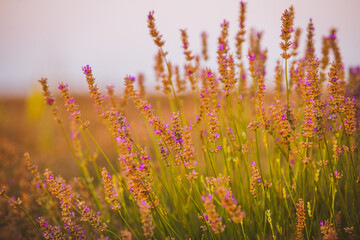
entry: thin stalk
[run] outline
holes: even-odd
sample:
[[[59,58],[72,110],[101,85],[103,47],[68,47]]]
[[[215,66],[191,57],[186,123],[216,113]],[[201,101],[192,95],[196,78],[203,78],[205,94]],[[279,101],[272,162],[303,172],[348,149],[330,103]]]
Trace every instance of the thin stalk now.
[[[2,194],[5,198],[12,202],[14,205],[15,206],[21,209],[24,213],[28,219],[40,235],[41,236],[43,237],[42,233],[31,216],[27,211],[27,210],[20,205],[17,204],[17,203],[4,193],[5,194]]]

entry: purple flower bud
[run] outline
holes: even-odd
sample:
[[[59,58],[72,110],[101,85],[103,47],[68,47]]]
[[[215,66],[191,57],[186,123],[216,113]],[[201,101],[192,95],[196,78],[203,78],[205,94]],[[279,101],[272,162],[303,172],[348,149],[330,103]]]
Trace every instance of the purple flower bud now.
[[[224,43],[222,43],[221,45],[220,43],[219,50],[222,51],[224,50]]]
[[[90,66],[89,65],[85,65],[87,66],[82,67],[82,70],[85,75],[91,74],[92,72],[92,70]]]
[[[249,53],[248,56],[248,57],[250,61],[255,61],[256,57],[254,53],[253,55]]]
[[[52,104],[54,101],[54,99],[50,98],[47,100],[47,104],[49,105],[53,105]]]

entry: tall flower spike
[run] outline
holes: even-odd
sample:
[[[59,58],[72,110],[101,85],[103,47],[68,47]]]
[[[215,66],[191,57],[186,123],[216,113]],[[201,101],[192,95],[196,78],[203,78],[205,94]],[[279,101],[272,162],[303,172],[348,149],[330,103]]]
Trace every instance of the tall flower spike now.
[[[177,66],[174,67],[175,76],[175,80],[177,89],[177,93],[181,93],[185,91],[186,89],[186,81],[180,77],[179,67]]]
[[[323,235],[323,239],[335,240],[339,239],[338,236],[337,232],[336,232],[335,228],[332,223],[329,222],[329,220],[326,220],[325,223],[322,220],[320,223],[320,230]]]
[[[204,60],[207,61],[209,58],[208,54],[207,39],[208,36],[207,36],[206,32],[202,32],[201,36],[202,40],[202,55]]]
[[[116,96],[114,94],[114,85],[110,85],[106,87],[107,89],[107,95],[108,101],[110,105],[111,108],[117,109]]]
[[[304,93],[303,99],[305,104],[304,111],[304,121],[302,126],[303,134],[306,137],[310,138],[314,136],[320,141],[323,137],[322,131],[323,131],[324,102],[321,98],[321,91],[318,72],[319,72],[319,61],[316,59],[310,59],[307,63],[306,72],[307,70],[307,78],[302,83],[304,88],[303,95]]]
[[[325,72],[327,68],[329,61],[329,55],[330,45],[330,41],[328,37],[323,37],[322,40],[322,46],[321,50],[322,54],[322,57],[320,65],[321,69],[320,76],[320,81],[321,83],[325,81],[326,79],[326,74]]]
[[[280,100],[276,100],[275,103],[270,106],[270,112],[273,118],[274,124],[280,137],[280,139],[279,139],[281,143],[287,146],[290,146],[290,137],[291,127],[289,119],[287,115],[288,110],[287,107],[281,104]]]
[[[219,62],[219,58],[222,57],[228,53],[229,48],[228,43],[228,38],[227,40],[229,33],[229,22],[225,20],[224,20],[222,24],[221,25],[221,34],[219,38],[218,39],[218,52],[217,50],[218,56],[218,60]]]
[[[104,187],[106,197],[106,201],[107,201],[112,204],[112,209],[117,210],[121,209],[120,208],[120,204],[117,199],[118,197],[117,192],[116,194],[113,187],[112,178],[112,177],[104,167],[102,170],[101,176],[102,174],[102,180]]]
[[[296,28],[295,31],[294,36],[294,40],[292,44],[293,52],[292,50],[291,56],[295,57],[296,56],[298,55],[298,50],[297,52],[299,45],[300,38],[302,31],[302,29],[300,28]]]
[[[187,31],[186,29],[180,29],[182,42],[183,44],[184,53],[187,61],[190,61],[194,59],[194,56],[193,56],[191,51],[189,49],[189,45]]]
[[[297,208],[296,211],[297,220],[296,229],[296,239],[298,240],[302,240],[304,239],[304,235],[303,230],[305,228],[306,224],[305,222],[306,218],[306,213],[303,199],[299,197],[299,201],[300,202],[296,203]]]
[[[189,81],[192,87],[192,90],[196,90],[197,80],[197,79],[195,76],[196,68],[192,63],[191,61],[195,58],[194,57],[189,49],[189,45],[187,31],[183,29],[180,29],[181,33],[181,37],[183,45],[184,53],[186,59],[185,70],[185,74]]]
[[[54,98],[49,90],[49,87],[47,82],[47,78],[42,78],[39,81],[42,86],[43,93],[42,91],[42,93],[44,97],[45,103],[50,106],[51,106],[53,114],[57,123],[59,124],[63,121],[59,118],[58,113],[58,107],[55,106],[55,98]]]
[[[344,110],[344,89],[342,89],[342,84],[341,86],[339,76],[341,69],[341,65],[340,63],[332,62],[328,73],[329,79],[328,91],[330,99],[330,114],[334,114],[343,112]]]
[[[283,51],[284,52],[280,55],[285,59],[287,59],[291,57],[291,54],[287,52],[292,44],[290,40],[291,38],[291,34],[293,31],[293,25],[294,13],[292,5],[290,8],[285,10],[281,18],[282,24],[281,29],[281,33],[280,37],[284,41],[280,43],[280,46]]]
[[[164,77],[165,73],[163,72],[165,71],[164,66],[163,60],[161,52],[161,50],[159,50],[155,56],[155,66],[154,64],[155,78],[156,82],[158,82],[165,78]],[[164,91],[165,93],[171,91],[167,83],[164,87]],[[157,90],[161,89],[160,88],[160,86],[157,86]]]
[[[260,172],[256,165],[256,162],[252,161],[254,162],[251,162],[251,174],[252,174],[250,182],[250,192],[256,200],[257,193],[256,190],[256,185],[260,185],[262,181],[260,174]]]
[[[321,49],[323,57],[322,56],[321,63],[321,67],[322,71],[325,71],[328,65],[329,61],[330,42],[330,39],[327,37],[323,37],[322,40],[322,49]]]
[[[308,25],[307,32],[308,30],[307,39],[307,43],[305,53],[305,59],[307,59],[307,61],[314,58],[315,53],[314,42],[313,37],[314,39],[314,25],[312,21],[312,19],[310,19],[310,21]]]
[[[323,129],[323,125],[324,107],[325,104],[321,97],[322,93],[321,92],[321,88],[319,78],[319,63],[318,59],[310,59],[308,63],[307,70],[308,75],[309,93],[309,97],[308,101],[312,103],[313,105],[313,109],[315,117],[315,122],[316,126],[313,130],[317,139],[318,140],[319,140],[323,139],[323,135],[322,133]]]
[[[70,96],[68,88],[68,85],[63,83],[60,83],[58,88],[60,91],[65,102],[65,106],[67,110],[70,114],[72,118],[77,119],[81,118],[80,117],[80,115],[79,106],[75,104],[75,102],[74,98]]]
[[[235,67],[234,60],[231,54],[230,53],[228,57],[224,59],[224,64],[220,65],[219,66],[219,70],[221,77],[222,82],[223,80],[224,85],[223,94],[224,92],[225,96],[229,96],[230,93],[234,87],[236,83],[235,72]]]
[[[40,228],[43,234],[42,236],[46,239],[52,239],[63,240],[67,239],[61,231],[60,226],[53,226],[46,221],[44,217],[39,217],[37,220],[40,226]]]
[[[221,218],[217,212],[215,206],[213,202],[213,197],[210,193],[209,196],[202,196],[202,200],[204,201],[204,206],[206,211],[205,216],[206,219],[209,223],[214,233],[218,234],[224,231],[225,229],[225,225],[222,224],[221,219]]]
[[[217,114],[212,110],[210,110],[208,114],[209,118],[209,132],[208,130],[209,137],[209,141],[211,142],[215,142],[220,136],[218,133],[220,127],[220,123]]]
[[[81,213],[82,217],[81,216],[81,221],[90,223],[95,229],[101,232],[103,232],[107,230],[108,228],[106,223],[102,221],[102,220],[99,215],[94,213],[93,210],[86,206],[84,201],[77,201],[76,205]]]
[[[280,99],[281,92],[283,91],[282,85],[283,77],[283,72],[282,67],[280,63],[280,60],[277,60],[276,66],[275,69],[275,85],[276,99]]]
[[[264,82],[264,79],[262,75],[261,74],[257,80],[257,86],[255,106],[255,110],[258,117],[262,124],[264,129],[268,129],[269,128],[269,124],[267,119],[266,118],[264,104],[264,98],[266,86]]]
[[[148,26],[150,33],[151,37],[153,38],[154,42],[158,47],[162,47],[163,46],[165,42],[162,39],[162,35],[160,35],[160,34],[156,28],[154,15],[154,11],[150,11],[148,15]]]
[[[337,34],[336,36],[337,29],[333,28],[330,31],[329,39],[330,43],[330,46],[333,51],[334,55],[335,61],[336,62],[340,64],[341,64],[341,70],[340,74],[341,84],[345,84],[343,83],[345,76],[345,71],[344,73],[342,58],[340,50],[338,45]]]
[[[138,81],[139,93],[141,97],[145,97],[145,88],[144,83],[145,79],[144,74],[140,73],[138,76]]]
[[[146,239],[151,239],[154,233],[154,231],[155,225],[154,225],[151,213],[151,205],[144,200],[140,203],[138,204],[140,209],[141,217],[142,228]]]
[[[42,79],[38,81],[41,83],[43,91],[43,95],[46,103],[47,104],[50,106],[54,104],[55,100],[56,99],[52,96],[50,90],[49,92],[49,87],[47,83],[47,78],[40,78]]]
[[[93,103],[97,104],[98,106],[102,105],[103,99],[104,98],[99,91],[97,84],[95,84],[95,78],[93,77],[92,68],[88,65],[85,66],[81,68],[86,78],[88,85],[90,95],[93,100]]]
[[[238,60],[240,60],[241,62],[242,56],[242,44],[245,40],[244,36],[245,36],[246,31],[245,30],[245,21],[246,5],[247,4],[242,1],[240,2],[240,6],[239,25],[239,30],[237,34],[235,39],[236,41],[236,52]]]
[[[241,205],[238,205],[237,201],[236,200],[232,194],[231,189],[227,189],[222,183],[220,178],[219,180],[219,178],[215,180],[215,191],[216,193],[219,197],[221,201],[223,208],[228,212],[231,217],[232,220],[236,223],[242,223],[245,214],[242,210]]]
[[[228,31],[229,27],[229,23],[225,19],[224,21],[221,25],[221,29],[222,28],[220,37],[218,39],[218,52],[217,50],[218,57],[217,55],[218,70],[220,74],[220,81],[224,83],[227,88],[230,86],[229,82],[231,82],[230,78],[231,78],[228,74],[228,69],[230,73],[232,71],[230,70],[229,70],[234,64],[231,56],[228,56],[229,47],[228,44],[228,37],[229,33]],[[225,94],[228,95],[228,92],[225,88]]]
[[[345,97],[345,110],[344,112],[345,118],[343,121],[345,128],[345,130],[348,135],[352,135],[356,130],[357,122],[355,116],[355,111],[356,113],[355,106],[355,97],[351,98]]]

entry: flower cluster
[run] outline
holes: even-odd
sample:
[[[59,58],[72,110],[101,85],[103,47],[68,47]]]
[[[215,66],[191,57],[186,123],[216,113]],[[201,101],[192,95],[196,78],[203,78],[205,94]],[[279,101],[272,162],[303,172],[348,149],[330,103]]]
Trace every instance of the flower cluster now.
[[[61,231],[60,226],[53,226],[46,221],[44,217],[39,217],[37,220],[38,223],[43,234],[43,237],[46,239],[52,240],[53,239],[61,240],[65,240],[66,238]]]
[[[323,236],[323,239],[336,240],[338,239],[337,233],[332,223],[329,222],[329,220],[324,221],[326,222],[321,221],[320,224],[320,230]]]
[[[79,106],[75,104],[75,101],[73,97],[70,97],[70,95],[68,89],[68,84],[60,83],[58,87],[58,88],[60,91],[65,102],[65,106],[67,110],[70,114],[72,118],[77,119],[81,118],[80,117],[80,115]]]
[[[103,232],[107,230],[108,229],[107,224],[102,221],[99,215],[94,213],[93,210],[86,206],[84,201],[79,201],[79,199],[76,203],[77,206],[81,214],[81,221],[90,223],[94,228],[101,232]]]
[[[291,135],[290,134],[291,130],[291,126],[287,115],[287,106],[282,104],[280,100],[276,100],[270,107],[270,112],[274,122],[274,125],[276,128],[280,137],[280,142],[285,145],[289,145],[290,143],[290,139]]]
[[[107,201],[112,205],[112,209],[117,210],[118,210],[122,207],[121,206],[118,200],[118,195],[114,190],[113,184],[112,181],[112,177],[105,168],[103,168],[101,173],[103,185],[104,185],[105,196],[106,201]]]
[[[226,188],[222,183],[221,179],[216,179],[215,186],[215,192],[219,197],[221,201],[222,206],[231,217],[232,221],[236,223],[242,223],[244,218],[245,214],[242,210],[241,205],[238,205],[238,204],[231,191],[231,190]]]
[[[202,196],[202,200],[203,200],[206,213],[204,215],[205,219],[206,219],[214,232],[214,233],[218,234],[224,231],[225,229],[225,225],[223,225],[221,221],[222,219],[216,211],[215,205],[214,205],[213,201],[213,197],[210,193],[208,196]]]
[[[146,201],[144,200],[140,203],[138,203],[139,209],[140,209],[141,217],[142,228],[146,239],[151,239],[154,233],[154,230],[155,226],[152,219],[151,210],[151,205]]]
[[[51,171],[46,169],[44,175],[46,177],[45,181],[48,191],[60,201],[61,217],[64,227],[70,236],[74,237],[76,239],[84,239],[85,237],[83,231],[80,226],[74,223],[73,218],[75,217],[75,213],[72,211],[72,203],[73,197],[71,187],[68,183],[67,185],[63,178],[59,176],[55,178]]]
[[[208,111],[209,123],[208,138],[210,142],[215,142],[219,137],[220,139],[219,131],[220,125],[220,121],[219,121],[217,113],[212,110]]]
[[[260,175],[260,172],[256,165],[256,162],[252,161],[254,162],[251,162],[251,171],[250,188],[250,192],[256,200],[257,191],[256,193],[256,185],[260,185],[262,183],[262,179]]]

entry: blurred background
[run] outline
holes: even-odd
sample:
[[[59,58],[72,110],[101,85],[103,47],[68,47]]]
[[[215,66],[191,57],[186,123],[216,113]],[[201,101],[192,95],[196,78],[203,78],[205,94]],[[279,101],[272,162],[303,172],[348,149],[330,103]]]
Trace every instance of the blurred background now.
[[[145,74],[146,84],[152,88],[154,84],[154,55],[157,49],[149,35],[147,27],[147,15],[150,10],[155,10],[156,24],[165,41],[165,50],[169,52],[169,58],[172,63],[181,65],[184,61],[179,29],[186,28],[189,35],[190,49],[197,53],[201,52],[201,31],[207,31],[209,39],[210,66],[215,66],[216,41],[220,33],[220,23],[225,19],[230,22],[230,46],[234,52],[234,38],[238,29],[239,1],[201,0],[192,1],[188,0],[139,0],[135,1],[123,0],[65,0],[59,1],[37,0],[0,0],[0,96],[28,94],[31,88],[38,85],[37,80],[44,76],[48,78],[52,89],[61,81],[68,82],[72,89],[79,91],[86,90],[86,82],[82,74],[81,67],[88,64],[92,67],[100,87],[104,87],[113,83],[118,91],[122,88],[124,75],[136,75],[140,72]],[[360,21],[360,0],[304,0],[300,1],[282,0],[259,0],[248,2],[246,25],[247,30],[254,28],[258,31],[263,31],[263,46],[268,48],[268,78],[273,76],[276,59],[280,57],[279,37],[281,23],[280,19],[282,12],[292,4],[295,8],[295,26],[300,26],[305,30],[309,19],[312,18],[315,26],[316,54],[320,56],[321,37],[329,32],[330,27],[338,27],[338,38],[346,68],[359,63],[360,37],[359,25]],[[303,31],[300,49],[303,49],[306,36]],[[245,43],[244,54],[249,46]]]

